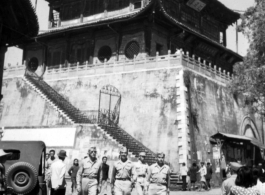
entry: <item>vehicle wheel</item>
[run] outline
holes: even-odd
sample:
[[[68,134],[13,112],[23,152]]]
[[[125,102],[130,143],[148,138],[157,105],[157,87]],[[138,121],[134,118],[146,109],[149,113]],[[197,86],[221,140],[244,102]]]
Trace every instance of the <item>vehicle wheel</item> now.
[[[37,171],[31,164],[24,162],[18,162],[9,167],[9,168],[6,173],[6,182],[7,186],[12,188],[13,193],[18,194],[26,194],[32,191],[35,187],[37,183],[38,179],[38,175]]]

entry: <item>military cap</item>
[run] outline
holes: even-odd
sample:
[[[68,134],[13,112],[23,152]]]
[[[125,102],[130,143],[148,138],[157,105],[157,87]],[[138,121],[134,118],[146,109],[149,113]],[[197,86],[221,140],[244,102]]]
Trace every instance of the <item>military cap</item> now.
[[[90,153],[92,151],[97,151],[96,147],[94,146],[92,147],[90,147],[88,151]]]
[[[146,156],[146,152],[141,152],[140,151],[139,156]]]
[[[128,153],[128,149],[125,147],[124,147],[120,149],[120,154],[121,152]]]
[[[158,158],[160,155],[164,155],[162,156],[165,157],[165,154],[162,152],[158,152],[157,155]]]
[[[235,171],[236,171],[244,165],[242,165],[236,162],[230,162],[230,168]]]

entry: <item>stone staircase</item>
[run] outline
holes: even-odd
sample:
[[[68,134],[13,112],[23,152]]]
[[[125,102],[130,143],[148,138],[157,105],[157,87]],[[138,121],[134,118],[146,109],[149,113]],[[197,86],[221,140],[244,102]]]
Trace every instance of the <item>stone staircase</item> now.
[[[72,124],[93,124],[93,122],[84,114],[61,95],[56,91],[42,79],[34,73],[28,71],[24,76],[24,81],[38,93],[43,99],[49,103]],[[147,155],[146,160],[149,165],[156,161],[155,154],[150,150],[124,130],[117,126],[112,126],[100,124],[94,124],[99,127],[102,132],[106,134],[114,140],[120,145],[127,147],[130,153],[137,157],[139,153],[145,151]]]

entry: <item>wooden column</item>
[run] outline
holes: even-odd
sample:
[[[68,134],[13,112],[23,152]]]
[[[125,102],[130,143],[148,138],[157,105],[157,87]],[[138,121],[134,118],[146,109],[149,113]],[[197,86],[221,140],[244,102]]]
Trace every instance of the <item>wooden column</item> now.
[[[1,46],[0,49],[0,86],[2,86],[3,76],[4,62],[5,56],[6,50],[7,52],[7,47],[3,46]],[[2,87],[0,89],[0,101],[1,101],[3,96],[2,93]]]

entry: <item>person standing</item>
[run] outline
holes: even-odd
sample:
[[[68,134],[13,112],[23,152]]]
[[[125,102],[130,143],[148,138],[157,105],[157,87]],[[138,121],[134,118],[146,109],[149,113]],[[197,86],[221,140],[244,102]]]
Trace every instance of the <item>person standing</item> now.
[[[73,193],[77,186],[76,183],[76,176],[79,169],[79,163],[78,159],[74,159],[73,166],[71,166],[71,167],[68,171],[68,173],[71,177],[71,183],[72,181],[71,189],[72,187],[72,191]]]
[[[190,189],[192,190],[194,189],[195,191],[195,184],[197,181],[197,173],[199,170],[199,169],[196,163],[194,162],[190,168],[188,174],[189,172],[190,180]]]
[[[65,178],[66,170],[66,166],[64,162],[65,158],[67,157],[66,152],[65,150],[61,150],[58,154],[58,160],[52,164],[50,168],[51,170],[51,195],[65,195],[66,189],[66,183]]]
[[[225,179],[226,179],[227,175],[226,177],[226,166],[227,168],[226,164],[226,160],[224,154],[222,154],[221,158],[220,162],[221,160],[220,167],[221,165],[221,170],[222,178]]]
[[[180,170],[182,178],[182,183],[183,181],[182,186],[182,190],[185,191],[187,187],[187,183],[186,180],[187,182],[186,178],[187,180],[188,169],[185,163],[182,163],[182,166]]]
[[[230,177],[227,179],[223,181],[221,188],[221,195],[230,195],[230,193],[231,187],[235,185],[235,181],[237,177],[237,172],[242,166],[242,165],[236,162],[230,162],[230,167],[231,177]]]
[[[212,177],[212,172],[213,174],[212,168],[209,162],[207,163],[206,172],[206,177],[205,175],[206,183],[209,191],[211,188],[210,181]]]
[[[169,166],[164,163],[165,155],[164,153],[158,153],[157,156],[157,163],[151,165],[149,169],[147,180],[150,184],[148,188],[148,195],[165,195],[169,194],[170,178],[170,170]]]
[[[198,191],[201,191],[204,185],[206,188],[207,191],[208,189],[206,182],[205,176],[207,172],[207,170],[205,166],[204,162],[201,162],[201,167],[199,171],[197,172],[200,173],[200,187]]]
[[[50,150],[49,153],[49,157],[47,161],[45,162],[47,163],[46,166],[46,173],[45,178],[47,185],[47,194],[50,195],[51,193],[51,171],[50,169],[52,164],[57,161],[57,158],[55,158],[55,150]]]
[[[107,163],[107,157],[105,156],[103,156],[102,161],[102,163],[100,167],[102,179],[102,186],[101,193],[104,195],[108,194],[107,193],[108,180],[109,176],[109,165]]]
[[[149,166],[148,165],[145,161],[146,153],[144,152],[140,152],[139,155],[139,159],[137,163],[136,162],[133,169],[134,181],[136,181],[135,186],[136,190],[138,195],[143,195],[147,193],[147,183],[146,179],[148,174],[148,170]]]
[[[79,170],[78,170],[76,179],[77,181],[77,190],[78,192],[82,192],[82,195],[94,195],[99,194],[101,189],[102,179],[100,175],[100,164],[97,160],[96,156],[97,152],[96,147],[91,147],[88,151],[88,157],[84,159],[80,165]]]
[[[133,163],[127,158],[128,154],[128,152],[127,148],[122,148],[120,151],[120,160],[114,163],[111,179],[111,182],[112,194],[117,195],[130,195],[134,184],[132,172],[133,167]]]

